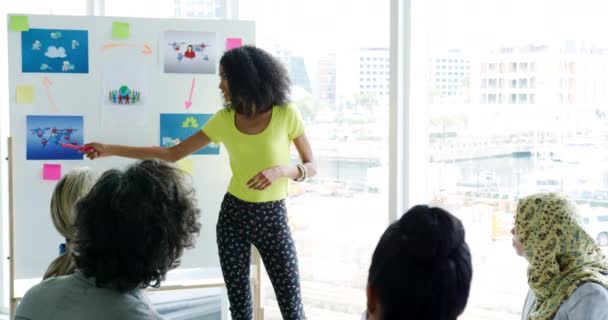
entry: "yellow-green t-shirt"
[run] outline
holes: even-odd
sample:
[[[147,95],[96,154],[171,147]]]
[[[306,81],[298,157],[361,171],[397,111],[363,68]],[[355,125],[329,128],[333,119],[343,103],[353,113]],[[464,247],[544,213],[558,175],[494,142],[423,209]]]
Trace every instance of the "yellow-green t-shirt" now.
[[[211,117],[201,130],[215,143],[224,145],[229,154],[232,177],[227,191],[241,200],[255,203],[279,200],[285,198],[287,194],[288,181],[286,177],[279,178],[264,190],[253,190],[248,188],[246,184],[250,179],[263,170],[278,165],[288,165],[290,161],[290,151],[291,141],[303,134],[304,126],[299,112],[295,106],[290,104],[283,106],[273,106],[270,123],[261,133],[252,135],[243,133],[236,128],[235,121],[236,112],[232,109],[223,108]]]

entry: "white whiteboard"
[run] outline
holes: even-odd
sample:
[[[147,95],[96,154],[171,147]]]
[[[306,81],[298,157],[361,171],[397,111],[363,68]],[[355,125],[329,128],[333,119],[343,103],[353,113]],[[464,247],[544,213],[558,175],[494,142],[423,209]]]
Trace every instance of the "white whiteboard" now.
[[[114,157],[95,160],[26,160],[26,115],[75,115],[84,117],[84,142],[94,141],[142,146],[158,146],[160,137],[160,113],[194,113],[213,114],[222,107],[219,89],[218,62],[226,47],[226,38],[241,38],[244,44],[255,44],[255,27],[253,22],[220,20],[188,20],[29,15],[29,28],[79,30],[88,30],[89,62],[88,73],[76,74],[54,73],[22,73],[21,32],[8,32],[10,112],[13,160],[14,248],[15,279],[34,278],[41,277],[49,264],[58,254],[58,244],[64,241],[54,229],[49,212],[50,198],[56,181],[42,181],[42,164],[61,164],[63,174],[76,167],[87,166],[100,171],[117,167],[122,168],[135,160]],[[219,155],[191,155],[195,172],[193,180],[202,214],[201,218],[202,228],[196,249],[186,250],[180,268],[219,268],[215,235],[215,227],[219,210],[230,176],[227,152],[221,146]],[[146,101],[142,127],[111,127],[104,116],[104,99],[107,95],[102,92],[102,76],[104,65],[137,65],[145,70]],[[215,33],[215,74],[164,74],[161,53],[163,45],[163,34],[165,30],[208,32]],[[16,102],[16,87],[34,86],[34,104],[24,104]],[[130,24],[130,38],[122,40],[112,39],[112,22],[124,22]],[[196,80],[191,109],[187,110],[183,104],[189,97],[194,76]],[[103,45],[118,42],[125,45],[103,50]],[[143,54],[142,48],[147,45],[152,49],[152,54]],[[42,84],[45,77],[52,82],[47,88]]]

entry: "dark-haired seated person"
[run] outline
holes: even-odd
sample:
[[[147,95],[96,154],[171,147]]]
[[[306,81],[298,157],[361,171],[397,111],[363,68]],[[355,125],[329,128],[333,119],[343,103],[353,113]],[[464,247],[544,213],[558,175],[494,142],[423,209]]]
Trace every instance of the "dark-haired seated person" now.
[[[363,318],[378,320],[454,320],[464,311],[468,299],[472,274],[471,258],[469,248],[465,240],[465,230],[459,219],[442,209],[419,205],[406,212],[400,219],[389,226],[382,236],[374,252],[369,272],[367,292],[367,312]]]
[[[38,320],[43,319],[85,319],[89,320],[106,319],[163,319],[152,307],[142,289],[151,286],[159,286],[167,271],[178,266],[184,248],[192,247],[200,229],[199,214],[191,187],[186,183],[180,170],[168,164],[154,160],[144,160],[130,166],[125,171],[111,170],[104,173],[88,194],[76,203],[75,237],[73,241],[73,256],[77,271],[72,275],[49,278],[29,290],[17,308],[16,319]]]

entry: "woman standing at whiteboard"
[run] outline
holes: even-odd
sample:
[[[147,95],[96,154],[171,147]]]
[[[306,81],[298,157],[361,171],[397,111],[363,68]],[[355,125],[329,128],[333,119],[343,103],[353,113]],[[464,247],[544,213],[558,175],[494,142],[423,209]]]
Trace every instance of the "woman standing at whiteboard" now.
[[[244,46],[226,52],[220,60],[220,87],[226,107],[219,111],[205,124],[201,130],[179,144],[169,148],[155,147],[138,147],[90,143],[87,156],[91,159],[104,156],[119,156],[139,159],[154,158],[174,162],[206,146],[211,142],[223,143],[229,154],[232,176],[227,192],[222,203],[217,226],[217,239],[220,262],[229,297],[232,319],[252,319],[251,293],[249,280],[250,252],[252,243],[259,250],[276,294],[283,319],[305,319],[301,298],[298,265],[294,242],[288,226],[285,202],[289,178],[300,182],[317,173],[311,149],[299,111],[288,102],[290,81],[286,71],[279,61],[263,50],[252,46]],[[290,147],[292,140],[300,156],[302,163],[295,166],[290,165]]]

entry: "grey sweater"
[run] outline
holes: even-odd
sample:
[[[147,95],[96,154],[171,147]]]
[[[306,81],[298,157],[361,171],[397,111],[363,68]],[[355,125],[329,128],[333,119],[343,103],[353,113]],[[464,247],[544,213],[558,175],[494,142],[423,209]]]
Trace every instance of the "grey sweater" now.
[[[564,301],[561,305],[553,320],[601,320],[608,319],[608,290],[599,284],[588,282],[578,287],[571,296]],[[536,302],[536,298],[530,289],[525,301],[522,313],[522,320],[527,320]]]
[[[139,289],[125,293],[121,293],[116,290],[96,287],[94,280],[83,276],[79,272],[71,275],[51,278],[44,281],[33,287],[27,292],[17,308],[15,320],[51,320],[55,319],[68,320],[84,319],[91,320],[111,319],[122,320],[162,320],[161,316],[152,308],[144,292]]]

